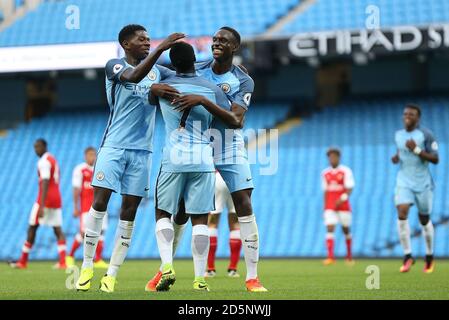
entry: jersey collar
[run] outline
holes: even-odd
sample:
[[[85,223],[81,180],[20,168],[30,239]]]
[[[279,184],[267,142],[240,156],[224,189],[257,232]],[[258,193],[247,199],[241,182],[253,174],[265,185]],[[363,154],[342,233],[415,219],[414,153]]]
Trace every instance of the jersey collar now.
[[[195,73],[177,73],[177,76],[182,77],[189,78],[193,77],[197,77],[197,74]]]

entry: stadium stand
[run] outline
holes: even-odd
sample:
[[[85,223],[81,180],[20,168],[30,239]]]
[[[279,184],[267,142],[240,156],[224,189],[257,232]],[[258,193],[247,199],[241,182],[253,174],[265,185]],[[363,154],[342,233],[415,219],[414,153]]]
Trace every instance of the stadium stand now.
[[[354,216],[354,255],[359,256],[401,256],[402,252],[397,242],[396,217],[393,201],[393,193],[397,167],[391,164],[390,159],[395,151],[393,139],[395,130],[402,128],[401,116],[404,104],[410,100],[402,99],[354,101],[326,108],[321,112],[303,120],[302,124],[293,128],[280,137],[277,175],[260,176],[258,172],[259,164],[252,166],[256,188],[253,202],[261,234],[261,256],[323,256],[325,252],[322,216],[322,194],[320,184],[320,172],[327,166],[326,149],[331,145],[338,145],[342,151],[342,162],[353,169],[357,184],[352,197]],[[87,118],[83,112],[68,113],[64,112],[23,124],[0,140],[0,153],[4,155],[0,181],[4,190],[0,195],[6,214],[0,216],[0,223],[5,229],[0,235],[0,241],[6,245],[0,259],[6,259],[17,255],[20,250],[27,225],[28,214],[37,192],[35,165],[37,159],[31,147],[35,137],[43,136],[48,139],[51,152],[55,154],[60,163],[63,199],[64,227],[70,243],[78,226],[78,221],[72,217],[71,170],[82,158],[83,148],[88,145],[98,146],[108,117],[104,112],[91,113]],[[446,255],[449,248],[449,227],[441,223],[448,220],[447,204],[444,195],[449,192],[449,184],[445,178],[449,174],[447,166],[430,166],[436,182],[434,210],[432,217],[436,225],[435,255],[440,256]],[[440,143],[440,163],[447,163],[449,132],[443,127],[449,120],[449,96],[414,100],[423,106],[423,125],[433,130]],[[141,206],[136,223],[136,236],[129,253],[129,258],[158,257],[154,235],[154,219],[153,198]],[[289,109],[286,105],[254,105],[251,110],[246,125],[250,128],[270,128],[287,117]],[[31,255],[31,259],[50,259],[56,256],[52,231],[42,229],[38,236],[37,244]],[[106,236],[106,256],[110,255],[121,197],[114,196],[109,210],[111,225]],[[163,139],[162,121],[158,117],[155,138],[152,177],[153,186],[160,161],[160,151]],[[178,257],[190,257],[190,232],[186,232],[186,237],[179,249]],[[423,242],[417,234],[412,241],[416,254],[424,254]],[[337,231],[336,254],[345,254],[344,242],[337,239],[343,235]],[[412,230],[420,231],[417,213],[413,211],[410,218]],[[221,241],[218,247],[217,256],[227,256],[227,241]],[[219,228],[219,237],[226,240],[227,228]],[[11,175],[19,178],[13,185],[7,180]]]
[[[105,1],[95,0],[75,0],[73,1],[46,1],[39,5],[36,10],[30,12],[0,34],[0,46],[14,46],[92,42],[115,41],[119,30],[125,25],[131,23],[139,23],[149,28],[151,37],[155,39],[160,39],[175,31],[184,32],[191,37],[212,35],[220,26],[229,25],[236,28],[245,36],[251,36],[262,32],[284,15],[293,7],[298,4],[298,0],[266,0],[262,6],[258,0],[225,1],[213,0],[196,0],[150,1],[130,0],[125,2],[118,0],[107,0],[107,10],[101,10],[105,5]],[[72,30],[66,29],[66,8],[70,5],[78,6],[80,11],[80,28]],[[129,10],[129,14],[122,14]]]
[[[61,189],[63,201],[64,229],[70,244],[78,228],[78,220],[72,217],[73,210],[71,182],[72,169],[79,163],[83,161],[83,149],[90,145],[98,147],[107,123],[108,114],[103,111],[91,112],[86,117],[86,112],[65,112],[54,112],[45,118],[34,120],[27,124],[21,124],[17,129],[9,131],[6,137],[0,138],[0,154],[4,155],[2,159],[3,168],[0,172],[0,183],[3,187],[0,196],[0,201],[5,204],[5,214],[0,215],[0,223],[4,231],[0,235],[0,241],[9,244],[1,251],[0,260],[15,257],[20,251],[28,220],[29,212],[37,194],[36,157],[33,148],[33,143],[37,137],[45,137],[49,144],[49,151],[55,155],[59,163],[61,172]],[[135,237],[128,256],[133,258],[158,257],[157,247],[154,236],[154,211],[153,198],[141,205],[136,223],[137,228],[135,232],[141,235]],[[252,111],[246,121],[246,128],[269,128],[277,122],[285,118],[289,109],[287,105],[259,105],[252,107]],[[56,257],[56,250],[52,228],[43,228],[38,233],[35,247],[30,255],[31,259],[50,259]],[[154,185],[161,159],[161,151],[164,139],[164,132],[162,119],[158,116],[154,144],[154,150],[151,185],[154,191]],[[120,199],[119,195],[114,195],[109,207],[110,227],[106,239],[105,255],[110,255],[120,206]],[[190,255],[190,245],[188,240],[180,251],[180,255]],[[14,183],[10,183],[10,177],[18,177]]]
[[[317,0],[315,4],[300,14],[291,22],[286,25],[279,33],[285,35],[301,32],[311,32],[327,30],[352,29],[356,29],[365,28],[365,22],[367,17],[366,8],[373,5],[379,7],[380,21],[380,27],[386,27],[412,24],[415,25],[422,25],[432,23],[441,23],[449,20],[449,2],[445,0],[397,0],[393,1],[377,0],[359,0],[355,1],[335,0]]]

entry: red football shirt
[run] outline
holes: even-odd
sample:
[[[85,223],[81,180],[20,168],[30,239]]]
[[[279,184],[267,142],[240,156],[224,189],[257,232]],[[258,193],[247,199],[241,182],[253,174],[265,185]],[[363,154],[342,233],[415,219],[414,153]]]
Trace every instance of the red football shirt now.
[[[351,169],[343,165],[339,165],[338,167],[334,168],[330,167],[326,169],[322,172],[322,187],[325,194],[325,210],[344,211],[351,211],[349,200],[345,201],[337,208],[336,205],[337,200],[340,199],[341,195],[346,192],[347,189],[352,189],[355,184],[352,173]]]
[[[49,185],[47,195],[45,202],[45,207],[48,208],[57,209],[62,207],[62,203],[60,191],[59,186],[60,173],[58,164],[54,156],[47,152],[39,159],[38,164],[39,190],[38,197],[36,201],[39,204],[42,192],[42,180],[49,180]]]
[[[92,166],[90,166],[86,163],[82,163],[75,167],[72,177],[72,187],[80,189],[80,199],[81,213],[85,213],[88,212],[93,202],[94,196],[94,190],[91,185],[94,171]]]

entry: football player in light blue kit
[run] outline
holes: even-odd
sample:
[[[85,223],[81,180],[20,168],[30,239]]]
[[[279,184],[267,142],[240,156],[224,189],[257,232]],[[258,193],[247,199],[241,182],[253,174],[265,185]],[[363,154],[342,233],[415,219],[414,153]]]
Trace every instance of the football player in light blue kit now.
[[[170,59],[177,72],[166,77],[161,83],[170,85],[192,104],[180,113],[181,103],[175,106],[172,99],[159,99],[159,103],[165,124],[166,135],[161,167],[157,180],[155,201],[156,209],[156,236],[162,262],[162,275],[155,287],[157,291],[168,291],[175,281],[175,272],[173,266],[173,251],[174,229],[170,218],[178,213],[182,199],[184,204],[186,214],[191,217],[192,227],[192,240],[191,245],[194,264],[195,277],[193,285],[193,289],[209,291],[209,287],[204,278],[206,267],[209,244],[209,233],[207,225],[208,213],[214,209],[215,175],[213,156],[213,151],[210,141],[210,128],[213,118],[212,113],[227,113],[231,119],[235,119],[231,113],[224,110],[229,107],[229,102],[225,94],[214,84],[197,75],[194,68],[195,56],[193,48],[190,44],[181,42],[172,46],[170,53]],[[155,96],[150,95],[150,99],[153,103],[157,102]],[[150,287],[146,291],[153,291]]]
[[[410,231],[408,220],[408,215],[410,207],[415,203],[418,210],[420,223],[421,223],[426,246],[426,253],[424,273],[432,273],[434,269],[433,249],[434,229],[430,216],[432,209],[432,204],[434,183],[428,167],[429,162],[437,164],[439,160],[438,153],[438,145],[432,133],[419,125],[421,114],[421,110],[419,106],[412,104],[408,104],[405,108],[403,114],[404,129],[398,130],[395,135],[395,141],[397,148],[397,154],[391,159],[394,164],[400,163],[400,167],[397,175],[395,195],[395,204],[397,208],[398,216],[398,229],[400,241],[404,251],[404,257],[403,264],[400,269],[400,272],[408,272],[414,263],[411,246]]]
[[[110,109],[110,116],[99,151],[95,167],[92,185],[94,189],[94,200],[85,222],[84,256],[81,274],[76,284],[77,290],[86,291],[90,288],[93,272],[93,259],[100,234],[104,215],[112,192],[120,192],[122,196],[122,203],[119,222],[117,227],[116,238],[107,274],[101,280],[101,290],[105,292],[113,292],[119,267],[123,263],[130,244],[136,211],[143,197],[149,197],[149,177],[155,116],[155,106],[148,104],[148,94],[151,85],[159,80],[162,72],[167,72],[165,68],[157,66],[153,67],[161,54],[184,36],[180,33],[174,33],[166,39],[150,54],[150,40],[145,28],[139,25],[127,25],[119,33],[119,42],[125,52],[126,57],[122,59],[113,59],[107,62],[105,69],[107,98]]]
[[[237,118],[237,122],[231,125],[224,121],[221,117],[217,117],[213,126],[221,133],[221,139],[214,140],[214,158],[216,166],[226,183],[231,193],[240,225],[240,230],[247,272],[246,281],[247,290],[253,292],[263,292],[267,291],[260,282],[257,273],[257,267],[259,259],[259,237],[257,225],[251,202],[251,195],[254,187],[242,135],[239,129],[243,128],[244,116],[248,109],[254,88],[254,80],[240,68],[233,64],[233,58],[240,46],[240,34],[231,27],[223,27],[213,35],[212,51],[213,60],[195,65],[197,73],[214,83],[222,89],[231,103],[229,110]],[[180,213],[174,219],[175,236],[174,245],[176,246],[182,234],[182,230],[187,221],[186,216]],[[152,86],[152,93],[158,96],[164,94],[165,86],[161,84]],[[186,101],[190,98],[184,98],[176,103],[184,103],[184,107],[189,107],[192,101]],[[226,129],[236,129],[229,134]],[[152,279],[157,279],[157,275]]]

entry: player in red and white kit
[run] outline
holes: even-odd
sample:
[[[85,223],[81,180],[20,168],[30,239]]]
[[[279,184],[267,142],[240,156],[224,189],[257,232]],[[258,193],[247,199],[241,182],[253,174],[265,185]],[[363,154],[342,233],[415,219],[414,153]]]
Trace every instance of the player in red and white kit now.
[[[212,211],[209,215],[208,223],[210,238],[210,246],[208,256],[208,268],[206,273],[206,277],[213,277],[216,275],[215,262],[215,255],[217,247],[218,235],[218,228],[220,216],[226,206],[228,212],[228,222],[230,233],[229,239],[230,255],[230,260],[227,271],[229,277],[235,278],[239,277],[237,270],[237,266],[239,261],[242,244],[240,233],[240,227],[236,213],[232,197],[226,184],[219,172],[216,170],[215,199],[215,211]]]
[[[76,235],[71,249],[66,258],[66,263],[69,268],[75,264],[74,254],[81,245],[83,243],[85,227],[85,222],[86,215],[89,211],[94,199],[94,190],[91,184],[94,172],[94,166],[96,159],[96,149],[92,147],[89,147],[84,150],[85,161],[75,167],[72,176],[73,197],[74,203],[74,217],[80,218],[80,230]],[[107,216],[104,217],[103,222],[102,234],[99,239],[94,260],[94,268],[107,268],[108,264],[102,259],[102,255],[104,240],[103,235],[107,226]]]
[[[9,264],[14,268],[25,269],[27,265],[29,253],[35,241],[36,233],[39,225],[44,225],[53,227],[57,240],[57,245],[59,256],[59,262],[53,267],[59,269],[66,269],[65,257],[66,245],[65,237],[62,231],[62,212],[61,208],[62,204],[59,183],[60,173],[58,164],[54,156],[47,151],[47,142],[43,139],[37,139],[34,144],[34,148],[39,160],[37,165],[38,169],[39,185],[39,193],[36,202],[33,206],[29,220],[29,225],[27,237],[22,249],[22,254],[19,261]]]
[[[330,148],[327,152],[330,166],[322,172],[322,186],[324,193],[324,221],[327,228],[326,241],[328,256],[323,262],[326,265],[330,265],[336,262],[334,254],[334,238],[335,226],[340,222],[346,239],[347,254],[346,259],[347,264],[352,265],[354,262],[352,258],[351,248],[352,244],[352,238],[350,230],[352,219],[351,207],[349,201],[349,197],[354,187],[355,183],[351,169],[340,164],[340,150],[336,148]]]

